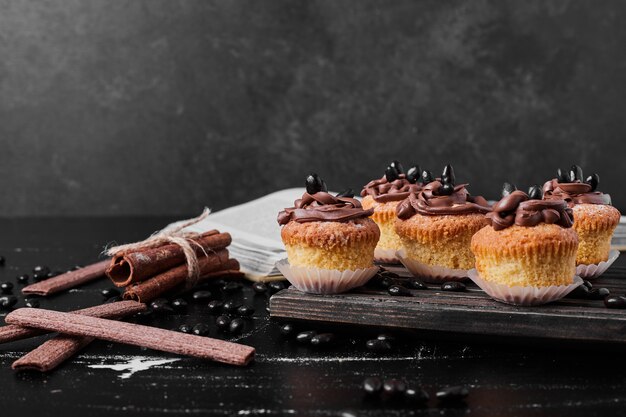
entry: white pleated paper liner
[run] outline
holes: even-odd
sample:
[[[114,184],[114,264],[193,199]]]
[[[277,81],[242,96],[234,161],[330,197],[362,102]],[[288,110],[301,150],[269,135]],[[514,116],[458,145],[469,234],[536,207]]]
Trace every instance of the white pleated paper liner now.
[[[620,252],[617,250],[611,250],[607,261],[604,261],[597,264],[586,264],[588,265],[581,264],[576,267],[576,274],[582,278],[587,280],[594,279],[598,277],[604,273],[619,256]]]
[[[467,280],[467,276],[468,271],[463,269],[455,269],[439,266],[427,265],[415,260],[406,257],[406,252],[404,249],[397,251],[397,255],[401,262],[409,271],[413,275],[420,278],[424,281],[431,283],[441,283],[451,281],[462,281]]]
[[[346,270],[344,271],[291,266],[286,258],[275,263],[276,267],[286,278],[292,285],[302,292],[320,294],[335,294],[345,292],[349,290],[366,284],[377,272],[379,268],[375,266],[369,268],[354,270]]]
[[[519,306],[529,306],[545,304],[561,299],[583,283],[583,279],[578,276],[574,276],[572,284],[566,285],[542,287],[526,286],[514,286],[510,287],[506,285],[487,281],[481,278],[476,269],[472,269],[467,272],[470,279],[491,297],[495,300],[504,303]]]
[[[394,249],[389,249],[375,248],[374,255],[374,260],[380,263],[395,264],[399,264],[400,261],[396,254],[398,250]]]

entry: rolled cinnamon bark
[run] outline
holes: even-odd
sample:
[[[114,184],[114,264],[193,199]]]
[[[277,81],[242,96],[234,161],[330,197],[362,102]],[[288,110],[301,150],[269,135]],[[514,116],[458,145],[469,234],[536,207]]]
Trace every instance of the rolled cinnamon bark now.
[[[12,365],[13,370],[36,370],[42,372],[46,372],[55,368],[68,359],[76,354],[94,340],[95,338],[87,336],[76,336],[60,335],[47,341],[35,349],[15,361]],[[132,301],[122,301],[98,306],[90,311],[92,317],[97,317],[115,319],[119,319],[146,310],[146,305]],[[36,329],[14,325],[6,325],[20,329],[27,329],[36,332],[46,332],[46,330]],[[72,313],[87,315],[79,311]]]
[[[167,244],[160,247],[118,254],[112,259],[111,264],[106,273],[116,286],[123,287],[127,286],[133,283],[140,282],[179,265],[185,263],[185,256],[181,246],[174,244]],[[210,253],[226,247],[231,243],[232,239],[229,233],[219,233],[216,229],[202,234],[198,239],[193,239],[198,245],[193,245],[198,257],[203,257],[205,253]]]
[[[7,323],[30,327],[34,327],[69,335],[93,337],[114,342],[128,344],[178,354],[212,360],[233,365],[247,365],[254,357],[255,350],[250,346],[204,337],[130,323],[59,312],[50,310],[27,308],[20,308],[8,314],[5,319]]]
[[[153,248],[122,252],[113,257],[111,264],[107,271],[107,275],[111,278],[114,284],[121,287],[145,280],[162,272],[185,263],[186,259],[182,247],[173,243]],[[231,241],[230,235],[212,229],[194,240],[198,245],[192,245],[196,250],[197,256],[204,256],[205,252],[210,253],[226,247]]]
[[[118,318],[142,311],[146,310],[146,305],[135,301],[119,301],[100,305],[70,312],[73,314],[79,314],[89,316],[105,318]],[[0,343],[4,343],[37,336],[47,333],[43,330],[8,324],[4,326],[0,327]]]
[[[183,264],[166,271],[140,283],[127,287],[123,295],[125,299],[135,300],[142,302],[148,302],[186,282],[188,278],[187,265]],[[199,258],[200,275],[198,282],[210,274],[230,270],[239,270],[239,263],[234,259],[228,259],[228,250],[222,249],[208,256],[203,256]]]
[[[104,276],[107,268],[110,263],[109,259],[83,267],[79,269],[62,274],[52,278],[29,285],[22,289],[22,294],[35,294],[45,296],[57,293],[61,291],[75,287],[98,278]]]

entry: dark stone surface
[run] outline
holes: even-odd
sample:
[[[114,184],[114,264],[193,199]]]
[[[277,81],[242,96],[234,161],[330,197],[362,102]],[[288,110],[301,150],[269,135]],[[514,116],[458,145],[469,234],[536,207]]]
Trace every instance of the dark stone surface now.
[[[459,181],[471,181],[473,193],[496,197],[505,179],[523,188],[552,176],[557,167],[580,163],[588,174],[597,170],[603,179],[600,188],[613,194],[616,206],[626,209],[626,189],[618,183],[624,177],[626,80],[626,3],[618,1],[590,2],[546,1],[264,1],[182,1],[156,0],[108,1],[51,0],[36,2],[1,1],[0,26],[0,186],[3,191],[0,215],[31,215],[194,214],[205,205],[218,209],[278,189],[301,184],[308,170],[319,171],[332,189],[358,188],[373,177],[381,175],[388,160],[399,158],[408,166],[415,161],[437,173],[446,162],[454,163]]]
[[[246,319],[243,332],[237,335],[218,332],[212,315],[204,303],[189,302],[188,311],[139,319],[142,324],[175,330],[182,324],[208,323],[209,336],[233,340],[254,346],[257,350],[256,361],[245,369],[107,342],[94,342],[76,357],[49,374],[11,371],[10,363],[44,341],[47,336],[0,345],[0,398],[3,416],[123,416],[153,415],[176,416],[188,415],[245,416],[340,416],[349,410],[360,416],[553,416],[584,417],[618,415],[623,412],[625,378],[621,370],[626,363],[622,347],[574,344],[570,345],[528,344],[517,339],[472,340],[460,335],[444,339],[441,334],[384,332],[393,336],[391,352],[374,353],[367,350],[366,342],[380,334],[382,330],[359,327],[332,328],[315,323],[296,323],[296,331],[288,337],[281,335],[279,323],[268,318],[265,308],[269,294],[257,295],[248,282],[242,291],[225,297],[240,300],[255,307],[254,316]],[[44,220],[0,220],[0,252],[8,261],[0,271],[0,281],[14,281],[17,274],[30,272],[35,265],[46,265],[53,269],[63,269],[93,261],[105,243],[115,239],[124,242],[142,238],[172,219],[109,218],[89,220],[69,218]],[[363,379],[377,375],[386,380],[406,380],[411,388],[423,387],[432,397],[424,406],[365,398],[362,388]],[[41,299],[41,307],[65,311],[103,303],[101,290],[111,285],[108,280],[102,279],[65,293]],[[135,374],[126,379],[121,379],[122,372],[97,367],[127,364],[132,359],[180,359]],[[295,342],[295,333],[309,330],[335,333],[335,345],[323,349]],[[465,404],[442,405],[433,397],[442,387],[465,385],[470,389]],[[225,296],[216,288],[211,288],[219,299]],[[593,285],[602,285],[601,277]],[[617,262],[624,266],[624,257]]]

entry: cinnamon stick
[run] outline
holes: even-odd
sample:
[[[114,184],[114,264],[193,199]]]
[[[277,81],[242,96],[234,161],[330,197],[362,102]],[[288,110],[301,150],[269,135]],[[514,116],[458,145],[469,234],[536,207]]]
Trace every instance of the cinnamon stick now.
[[[120,301],[96,306],[79,310],[72,311],[71,313],[89,316],[105,318],[119,318],[142,311],[146,310],[146,305],[135,301]],[[0,343],[5,343],[46,334],[47,332],[43,330],[8,324],[4,326],[0,327]]]
[[[12,365],[13,370],[36,370],[42,372],[46,372],[55,368],[68,359],[76,354],[94,340],[94,337],[84,336],[76,336],[60,335],[47,341],[35,349],[15,361]],[[123,301],[104,305],[96,307],[101,307],[95,317],[104,317],[114,319],[119,319],[146,310],[146,305],[132,301]],[[15,327],[19,329],[27,329],[31,330],[30,328],[13,325],[8,325],[4,327]],[[38,332],[45,332],[45,330],[37,329],[32,330]]]
[[[175,244],[167,244],[159,247],[141,250],[134,252],[122,253],[114,257],[106,273],[116,286],[124,287],[147,279],[181,264],[185,263],[185,256],[182,248]],[[205,256],[205,252],[210,253],[226,247],[231,243],[232,239],[229,233],[219,233],[216,229],[203,234],[193,241],[197,244],[193,246],[198,257]]]
[[[183,264],[155,276],[147,280],[131,286],[127,287],[123,297],[126,299],[130,299],[142,302],[148,302],[186,282],[188,278],[187,265]],[[228,251],[224,249],[208,256],[203,256],[199,258],[200,275],[199,282],[205,276],[211,273],[226,270],[235,270],[239,269],[239,263],[233,259],[228,259]]]
[[[206,359],[234,365],[246,365],[253,359],[255,351],[252,347],[225,341],[130,323],[41,309],[25,308],[20,308],[8,314],[5,319],[7,323],[30,327],[34,327],[76,336],[86,336],[114,342],[144,347],[167,352]]]
[[[64,290],[76,287],[82,284],[104,276],[107,268],[110,263],[109,259],[83,267],[77,270],[71,271],[46,280],[35,283],[27,286],[22,289],[22,294],[33,294],[45,296],[54,294]]]

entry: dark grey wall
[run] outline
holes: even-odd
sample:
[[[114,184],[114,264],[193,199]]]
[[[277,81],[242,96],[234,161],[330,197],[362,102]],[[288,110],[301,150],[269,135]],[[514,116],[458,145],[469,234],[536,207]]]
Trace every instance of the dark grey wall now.
[[[454,163],[459,179],[471,182],[473,192],[496,196],[504,179],[526,186],[546,179],[558,167],[577,163],[602,175],[602,189],[611,193],[617,206],[626,209],[626,190],[623,186],[626,126],[626,2],[538,1],[335,1],[254,0],[246,1],[98,0],[0,1],[0,215],[38,215],[193,214],[206,204],[217,209],[285,187],[301,185],[306,171],[318,171],[332,188],[357,187],[382,173],[389,159],[400,158],[407,166],[412,160],[437,171],[446,162]]]

